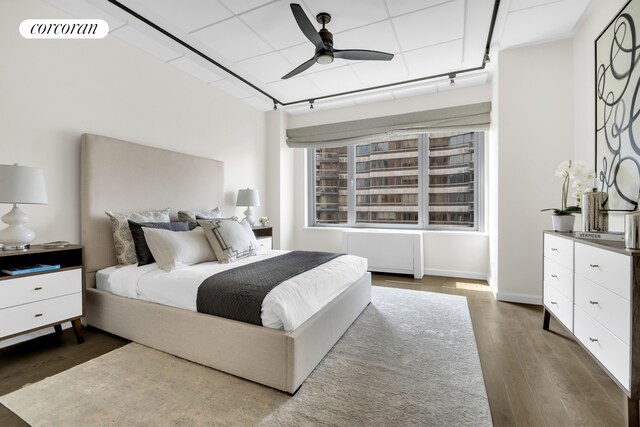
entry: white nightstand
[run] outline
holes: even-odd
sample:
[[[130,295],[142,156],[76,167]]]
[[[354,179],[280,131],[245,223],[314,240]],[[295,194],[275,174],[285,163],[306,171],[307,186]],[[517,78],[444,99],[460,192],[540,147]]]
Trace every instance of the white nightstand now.
[[[254,226],[253,231],[255,235],[259,246],[259,250],[269,249],[273,249],[272,230],[273,232],[272,226]]]
[[[78,245],[69,245],[63,248],[47,249],[35,244],[28,251],[0,251],[0,269],[28,266],[38,264],[61,264],[61,269],[15,276],[0,273],[0,340],[48,327],[53,326],[58,334],[62,332],[61,324],[67,321],[71,321],[78,344],[84,342],[82,326],[80,320],[84,315],[83,256],[83,247]]]

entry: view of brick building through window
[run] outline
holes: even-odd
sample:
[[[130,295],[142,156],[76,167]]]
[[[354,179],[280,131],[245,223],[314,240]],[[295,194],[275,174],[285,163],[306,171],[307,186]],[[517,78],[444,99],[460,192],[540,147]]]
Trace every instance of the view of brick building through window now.
[[[315,224],[349,225],[349,151],[352,150],[353,174],[355,182],[351,223],[379,225],[389,224],[415,226],[419,224],[420,197],[422,193],[429,196],[422,205],[425,210],[427,226],[450,228],[475,228],[475,208],[474,155],[477,132],[419,135],[403,137],[351,147],[323,148],[315,149]],[[421,184],[426,187],[422,191]],[[421,155],[424,160],[421,165]]]

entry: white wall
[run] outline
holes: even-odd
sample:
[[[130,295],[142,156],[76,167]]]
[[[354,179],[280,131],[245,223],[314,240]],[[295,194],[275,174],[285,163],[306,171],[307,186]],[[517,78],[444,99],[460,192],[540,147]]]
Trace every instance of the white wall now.
[[[289,115],[286,127],[292,128],[376,117],[489,101],[491,97],[491,89],[490,85],[461,88],[438,93],[359,106],[315,112],[303,115]],[[488,271],[489,257],[489,250],[488,234],[475,232],[424,231],[425,274],[431,274],[486,279]],[[294,224],[295,248],[331,251],[341,251],[342,241],[342,230],[337,228],[330,229],[307,227],[307,210],[308,196],[306,157],[304,149],[294,149]]]
[[[592,2],[573,38],[573,55],[574,59],[573,68],[574,90],[574,139],[575,145],[574,158],[585,160],[590,167],[595,168],[595,55],[594,41],[629,0],[608,0],[606,1]],[[609,226],[612,231],[624,231],[623,214],[611,213]]]
[[[492,245],[492,266],[497,264],[498,276],[491,279],[498,299],[540,304],[542,291],[542,230],[550,228],[550,215],[546,212],[541,214],[540,209],[559,206],[561,194],[561,182],[553,173],[559,161],[573,158],[573,79],[572,44],[571,39],[534,46],[500,51],[498,60],[497,99],[493,105],[499,136],[497,144],[498,190],[497,210],[491,213],[500,217],[490,222],[497,225],[497,244]]]
[[[269,195],[266,190],[265,133],[265,114],[243,103],[138,49],[111,36],[101,40],[26,40],[19,35],[18,28],[21,21],[28,18],[70,17],[40,0],[6,0],[0,2],[0,98],[0,164],[16,163],[43,168],[50,200],[47,206],[29,205],[22,209],[31,216],[37,242],[59,240],[80,241],[79,179],[80,135],[85,132],[100,134],[144,144],[225,161],[225,204],[222,208],[225,215],[242,215],[243,208],[234,207],[237,188],[252,187],[259,189],[263,207],[256,209],[258,215],[268,211]],[[10,209],[10,205],[0,205],[0,215]],[[170,206],[175,209],[190,207]],[[210,205],[206,200],[202,207]]]

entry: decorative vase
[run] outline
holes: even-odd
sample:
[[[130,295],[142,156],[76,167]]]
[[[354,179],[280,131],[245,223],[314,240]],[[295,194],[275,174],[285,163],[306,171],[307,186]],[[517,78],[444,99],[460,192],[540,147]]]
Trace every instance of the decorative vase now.
[[[573,215],[552,215],[552,230],[555,232],[572,232],[574,228],[575,218]]]

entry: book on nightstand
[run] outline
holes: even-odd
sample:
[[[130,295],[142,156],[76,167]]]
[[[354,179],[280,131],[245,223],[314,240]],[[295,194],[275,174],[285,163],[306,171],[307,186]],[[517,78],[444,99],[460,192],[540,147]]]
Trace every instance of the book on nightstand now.
[[[1,272],[12,276],[17,275],[33,273],[46,271],[60,269],[61,265],[60,264],[50,265],[40,264],[36,265],[4,269],[0,270]]]

